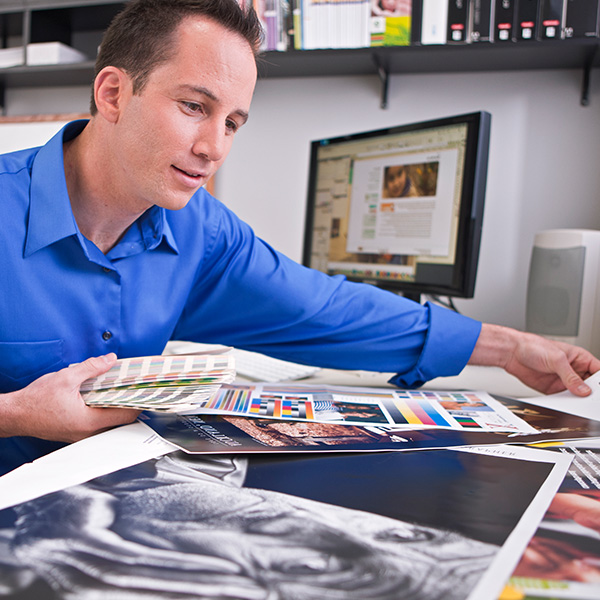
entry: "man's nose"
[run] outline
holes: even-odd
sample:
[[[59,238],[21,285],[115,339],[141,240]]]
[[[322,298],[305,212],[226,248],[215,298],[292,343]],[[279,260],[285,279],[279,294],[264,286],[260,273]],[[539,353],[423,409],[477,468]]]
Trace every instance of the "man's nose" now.
[[[222,123],[215,122],[210,122],[205,121],[197,130],[196,139],[192,148],[193,153],[199,156],[203,156],[212,162],[219,162],[225,157],[228,146],[225,125]]]

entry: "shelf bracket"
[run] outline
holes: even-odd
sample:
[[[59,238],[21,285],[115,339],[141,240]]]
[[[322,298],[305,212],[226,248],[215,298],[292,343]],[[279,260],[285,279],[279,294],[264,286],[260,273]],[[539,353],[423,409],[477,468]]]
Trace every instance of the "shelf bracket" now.
[[[591,72],[593,64],[598,48],[598,43],[588,53],[584,64],[583,73],[582,87],[581,94],[581,100],[580,102],[582,106],[589,106],[589,95]]]
[[[386,109],[388,106],[389,75],[389,69],[388,65],[384,63],[379,55],[375,53],[373,56],[373,60],[376,66],[378,75],[380,79],[381,85],[381,100],[380,105],[381,109]]]

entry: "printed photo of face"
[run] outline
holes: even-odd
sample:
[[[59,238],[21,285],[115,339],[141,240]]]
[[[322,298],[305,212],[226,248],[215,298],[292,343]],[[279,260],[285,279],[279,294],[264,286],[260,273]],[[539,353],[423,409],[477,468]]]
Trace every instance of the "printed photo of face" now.
[[[493,558],[498,548],[453,532],[267,490],[241,487],[246,471],[245,459],[220,457],[191,459],[179,452],[18,506],[15,527],[2,529],[0,567],[4,587],[16,593],[42,583],[60,598],[83,600],[100,597],[139,598],[315,599],[323,598],[366,599],[463,599]]]

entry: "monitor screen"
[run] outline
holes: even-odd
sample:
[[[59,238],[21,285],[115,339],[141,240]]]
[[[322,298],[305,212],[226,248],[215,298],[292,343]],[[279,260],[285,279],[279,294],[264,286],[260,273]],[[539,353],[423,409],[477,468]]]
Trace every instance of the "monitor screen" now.
[[[483,214],[491,117],[486,111],[312,141],[311,148],[308,199],[303,258],[303,264],[330,274],[343,274],[350,280],[367,282],[419,300],[421,294],[472,298],[474,292]]]

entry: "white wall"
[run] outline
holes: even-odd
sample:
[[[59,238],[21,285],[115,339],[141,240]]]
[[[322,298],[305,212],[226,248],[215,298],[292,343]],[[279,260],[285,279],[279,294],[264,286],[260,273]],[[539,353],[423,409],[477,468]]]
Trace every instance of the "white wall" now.
[[[309,141],[315,139],[485,109],[492,114],[491,152],[478,278],[474,299],[455,302],[461,311],[475,318],[520,328],[524,327],[526,283],[532,242],[536,231],[550,228],[579,227],[600,229],[600,71],[593,72],[591,103],[586,107],[580,106],[581,73],[577,70],[551,71],[393,76],[390,85],[388,110],[379,109],[379,81],[377,77],[315,78],[259,81],[249,122],[240,133],[228,161],[217,176],[217,195],[255,228],[262,237],[298,261],[301,256],[308,164]]]
[[[354,77],[259,80],[249,122],[239,133],[229,159],[216,178],[217,195],[255,228],[259,235],[298,261],[301,257],[310,140],[484,109],[492,113],[492,137],[486,204],[479,269],[475,298],[455,302],[461,311],[478,319],[522,328],[524,324],[525,289],[532,241],[536,231],[555,227],[600,228],[600,69],[592,73],[591,103],[586,107],[580,106],[581,71],[574,70],[428,75],[393,75],[389,91],[389,109],[381,110],[378,77]],[[85,88],[62,90],[7,90],[8,115],[87,110],[88,94]]]
[[[50,121],[48,122],[14,123],[0,123],[0,153],[10,152],[14,151],[39,146],[49,139],[65,125],[67,121]]]

